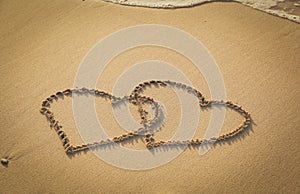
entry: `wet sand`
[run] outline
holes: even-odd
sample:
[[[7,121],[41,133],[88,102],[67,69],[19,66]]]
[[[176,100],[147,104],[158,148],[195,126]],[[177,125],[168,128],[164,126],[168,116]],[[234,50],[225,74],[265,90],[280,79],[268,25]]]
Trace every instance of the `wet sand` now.
[[[132,6],[137,6],[151,8],[166,9],[170,9],[187,7],[191,7],[201,5],[208,3],[223,2],[234,2],[239,3],[270,14],[290,20],[295,22],[300,23],[300,0],[266,0],[262,1],[258,0],[237,0],[233,1],[227,0],[166,0],[109,0],[104,0],[105,2],[109,2],[123,5]]]

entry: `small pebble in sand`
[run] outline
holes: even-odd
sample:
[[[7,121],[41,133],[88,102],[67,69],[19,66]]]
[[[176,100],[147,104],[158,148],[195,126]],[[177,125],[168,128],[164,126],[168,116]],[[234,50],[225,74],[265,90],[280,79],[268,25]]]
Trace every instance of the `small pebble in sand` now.
[[[9,162],[8,159],[4,158],[1,159],[1,164],[4,165],[8,165]]]

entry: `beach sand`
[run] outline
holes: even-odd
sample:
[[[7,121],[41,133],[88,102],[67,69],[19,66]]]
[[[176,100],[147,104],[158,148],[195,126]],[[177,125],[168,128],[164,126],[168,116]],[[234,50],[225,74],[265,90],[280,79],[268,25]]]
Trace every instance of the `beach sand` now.
[[[284,18],[288,19],[295,22],[300,23],[300,0],[263,0],[265,1],[257,0],[237,0],[233,1],[229,0],[103,0],[104,1],[123,5],[132,6],[138,6],[150,8],[159,8],[169,9],[178,8],[189,7],[215,2],[236,2],[253,8],[259,10]]]
[[[48,0],[12,1],[2,0],[0,4],[1,35],[0,40],[1,80],[0,155],[13,157],[7,167],[0,165],[0,193],[20,193],[97,192],[124,192],[177,193],[200,192],[210,193],[273,192],[295,193],[300,191],[299,116],[300,54],[300,28],[299,24],[255,10],[237,3],[211,3],[195,7],[169,10],[129,7],[102,2],[71,0]],[[71,158],[66,155],[59,139],[46,120],[39,112],[43,100],[53,93],[72,87],[80,63],[89,50],[100,40],[111,33],[126,27],[140,24],[160,24],[172,26],[188,32],[204,44],[215,59],[222,73],[226,88],[227,98],[241,105],[250,112],[255,123],[248,135],[230,144],[218,145],[202,157],[195,149],[187,149],[178,157],[165,165],[150,170],[134,171],[121,169],[108,164],[98,158],[90,151]],[[209,91],[201,75],[184,57],[165,49],[146,47],[127,52],[113,60],[98,82],[97,88],[111,92],[114,82],[123,71],[138,61],[152,59],[164,60],[182,70],[196,87],[209,97]],[[70,136],[77,142],[81,141],[72,118],[72,108],[70,98],[56,104],[53,108],[62,122]],[[107,103],[104,107],[105,114],[98,114],[104,127],[117,126],[113,120],[110,108]],[[175,108],[167,110],[172,119],[166,121],[166,126],[163,130],[171,129],[178,124],[179,111]],[[233,114],[226,117],[224,132],[237,124],[240,118]],[[171,105],[178,106],[178,101],[168,102],[167,93],[151,97],[164,100]],[[209,117],[203,117],[203,128]]]

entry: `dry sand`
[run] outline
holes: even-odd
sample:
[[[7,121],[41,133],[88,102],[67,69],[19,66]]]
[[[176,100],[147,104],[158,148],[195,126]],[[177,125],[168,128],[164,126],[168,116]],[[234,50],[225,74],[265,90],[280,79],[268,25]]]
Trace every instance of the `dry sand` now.
[[[8,167],[0,166],[0,192],[37,192],[41,193],[72,192],[130,192],[173,193],[204,192],[208,193],[225,192],[231,193],[276,192],[295,193],[300,191],[300,182],[299,126],[300,95],[299,91],[300,61],[299,53],[300,25],[235,3],[213,3],[191,8],[171,10],[156,10],[132,7],[125,7],[102,2],[71,0],[56,0],[6,1],[0,2],[1,41],[1,118],[0,155],[13,157]],[[72,86],[80,62],[91,47],[98,41],[115,31],[126,27],[146,23],[170,25],[188,32],[198,39],[208,48],[218,64],[223,75],[229,99],[242,105],[251,113],[255,124],[249,135],[238,141],[231,144],[219,145],[202,157],[196,150],[186,150],[172,162],[155,169],[143,171],[133,171],[116,168],[100,160],[90,152],[70,158],[64,153],[60,141],[39,112],[42,100],[52,93]],[[208,90],[201,75],[182,56],[167,50],[156,48],[142,48],[125,53],[115,59],[106,70],[97,87],[107,91],[112,91],[113,83],[123,70],[138,61],[153,58],[166,61],[173,64],[184,72],[198,89],[208,94]],[[57,104],[54,108],[75,141],[81,141],[73,129],[71,100]],[[111,122],[111,109],[107,106],[107,114],[100,119],[105,127],[117,125]],[[236,116],[229,116],[225,120],[224,132],[236,124]],[[168,114],[177,118],[179,113],[177,109],[170,109]],[[165,130],[177,124],[175,118],[173,122],[167,121]],[[161,94],[156,97],[169,103],[165,95]]]

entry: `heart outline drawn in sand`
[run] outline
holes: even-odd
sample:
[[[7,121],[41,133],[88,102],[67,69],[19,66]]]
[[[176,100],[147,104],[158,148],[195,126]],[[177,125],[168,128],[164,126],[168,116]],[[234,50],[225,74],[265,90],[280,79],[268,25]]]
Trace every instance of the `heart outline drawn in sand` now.
[[[93,89],[82,88],[80,89],[67,89],[61,92],[57,92],[56,94],[52,95],[42,102],[41,114],[45,115],[50,123],[50,127],[54,129],[61,140],[66,153],[73,153],[103,145],[114,143],[119,143],[123,141],[139,135],[144,135],[146,142],[146,147],[150,149],[161,146],[165,146],[184,145],[193,146],[224,141],[236,136],[249,127],[252,121],[250,114],[241,107],[235,104],[230,101],[206,100],[202,93],[196,89],[179,82],[169,81],[150,80],[142,83],[135,87],[130,96],[116,97],[106,92]],[[161,115],[159,109],[159,105],[152,98],[140,95],[146,90],[146,88],[151,86],[160,87],[175,87],[183,90],[196,96],[201,108],[208,108],[214,105],[221,105],[230,108],[239,113],[245,118],[244,122],[237,128],[229,132],[216,137],[212,137],[208,139],[199,139],[197,138],[189,140],[179,141],[161,141],[163,140],[156,141],[153,136],[158,129],[154,130],[152,128],[159,120]],[[72,96],[72,94],[88,94],[110,100],[112,104],[117,102],[126,101],[138,106],[138,111],[140,115],[144,128],[139,128],[138,130],[120,135],[111,139],[102,140],[91,143],[83,144],[75,146],[71,143],[66,133],[62,128],[63,128],[59,123],[59,121],[55,120],[54,115],[50,110],[50,105],[53,101],[66,96]],[[143,109],[143,104],[150,104],[155,106],[155,116],[150,122],[147,116],[148,112]]]
[[[138,102],[138,98],[148,98],[140,95],[147,89],[147,87],[151,88],[151,86],[160,87],[175,87],[184,90],[188,93],[192,94],[196,96],[198,100],[200,108],[211,108],[212,105],[220,105],[232,109],[236,112],[241,114],[244,118],[243,123],[233,130],[227,133],[221,135],[217,137],[212,137],[208,139],[202,139],[196,138],[189,140],[178,141],[174,140],[175,141],[170,141],[155,140],[154,133],[150,133],[146,134],[146,145],[148,149],[150,149],[161,146],[178,146],[185,145],[192,146],[213,143],[227,140],[239,134],[250,126],[251,122],[251,117],[249,113],[240,106],[237,105],[230,101],[223,101],[213,100],[207,101],[201,92],[194,88],[185,84],[168,80],[166,81],[156,80],[152,80],[147,82],[144,82],[135,87],[130,96],[135,96]],[[141,102],[138,106],[141,107]]]
[[[56,94],[52,95],[42,102],[42,107],[39,112],[44,115],[50,123],[50,128],[54,129],[59,137],[67,154],[85,150],[90,148],[94,148],[98,146],[111,144],[114,143],[119,143],[123,141],[139,135],[143,135],[146,132],[145,129],[150,127],[155,124],[158,120],[160,112],[159,111],[159,105],[152,99],[148,97],[146,98],[142,97],[137,99],[144,104],[149,104],[154,105],[155,109],[155,115],[153,119],[149,120],[146,115],[147,115],[147,111],[140,109],[138,110],[140,114],[141,118],[143,118],[141,124],[143,124],[144,128],[141,127],[137,130],[130,132],[111,138],[104,140],[97,141],[92,143],[83,143],[79,145],[73,145],[70,140],[59,121],[55,119],[54,114],[50,109],[53,102],[64,98],[64,96],[69,97],[73,95],[73,94],[82,95],[86,94],[104,98],[106,101],[107,99],[113,104],[126,101],[136,105],[136,101],[130,96],[125,96],[121,98],[112,95],[106,92],[93,89],[88,89],[84,87],[80,89],[67,89],[61,92],[57,92]]]

